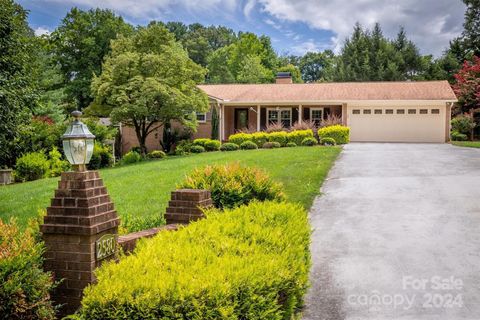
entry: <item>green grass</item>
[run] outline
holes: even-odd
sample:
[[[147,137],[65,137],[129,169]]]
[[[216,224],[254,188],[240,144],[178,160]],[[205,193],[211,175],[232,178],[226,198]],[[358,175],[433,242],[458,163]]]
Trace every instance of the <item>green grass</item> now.
[[[149,218],[163,216],[167,204],[170,198],[170,192],[174,190],[176,185],[184,179],[185,175],[197,167],[201,167],[210,164],[219,164],[236,161],[246,165],[260,167],[267,171],[274,180],[283,183],[286,196],[289,201],[301,203],[305,208],[309,208],[331,166],[341,149],[337,147],[297,147],[295,148],[268,149],[228,152],[216,152],[169,158],[126,166],[100,170],[100,174],[120,216],[144,217]],[[16,217],[20,225],[25,226],[29,218],[36,216],[39,210],[48,206],[56,188],[59,178],[52,178],[0,187],[0,219],[6,220],[12,216]]]
[[[452,144],[456,146],[467,147],[476,148],[480,148],[480,141],[452,141]]]

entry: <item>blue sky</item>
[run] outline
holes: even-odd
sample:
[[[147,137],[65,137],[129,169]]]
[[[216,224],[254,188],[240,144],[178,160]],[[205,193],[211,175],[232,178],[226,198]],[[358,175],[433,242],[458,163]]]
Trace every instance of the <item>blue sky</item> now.
[[[317,51],[327,49],[338,50],[344,39],[351,33],[353,26],[357,21],[369,28],[376,22],[380,22],[385,34],[390,37],[394,37],[400,26],[404,26],[409,36],[418,46],[423,54],[440,55],[448,45],[449,41],[461,33],[465,7],[461,0],[139,0],[19,0],[20,4],[30,11],[29,22],[32,28],[39,34],[54,30],[71,7],[76,6],[83,9],[88,9],[96,6],[112,9],[130,23],[144,25],[151,20],[174,21],[181,21],[187,24],[197,22],[207,25],[225,25],[236,31],[249,31],[270,36],[274,47],[279,54],[302,54],[308,51]]]

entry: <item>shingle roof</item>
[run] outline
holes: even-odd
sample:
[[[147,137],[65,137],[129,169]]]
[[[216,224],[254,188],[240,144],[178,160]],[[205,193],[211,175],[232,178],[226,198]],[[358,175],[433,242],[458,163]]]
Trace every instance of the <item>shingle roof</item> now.
[[[447,81],[423,81],[421,82],[366,82],[332,83],[292,84],[231,84],[209,85],[198,85],[204,92],[211,97],[230,102],[265,102],[326,101],[383,100],[430,100],[457,101],[455,94]]]

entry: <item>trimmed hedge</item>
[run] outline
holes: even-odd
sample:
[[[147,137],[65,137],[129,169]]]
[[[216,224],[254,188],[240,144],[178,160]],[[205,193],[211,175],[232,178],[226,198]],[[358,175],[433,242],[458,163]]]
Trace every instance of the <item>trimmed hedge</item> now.
[[[192,153],[201,153],[205,152],[205,148],[203,146],[199,145],[192,145],[189,150]]]
[[[283,131],[279,131],[277,132],[272,132],[268,134],[268,138],[269,142],[278,142],[282,147],[286,145],[287,141],[287,132]]]
[[[161,159],[166,157],[166,153],[160,150],[153,150],[147,154],[147,158],[152,159]]]
[[[207,151],[217,151],[220,149],[221,143],[219,140],[215,140],[204,138],[200,138],[202,139],[196,139],[193,141],[193,145],[201,146]]]
[[[302,141],[306,138],[313,138],[314,136],[313,131],[310,129],[306,129],[308,130],[296,130],[288,133],[287,138],[288,142],[292,142],[296,144],[297,146],[302,144]]]
[[[79,317],[92,320],[101,319],[183,319],[202,320],[225,319],[292,319],[302,306],[302,299],[307,289],[310,260],[309,246],[310,230],[305,210],[299,205],[295,204],[265,202],[255,203],[222,213],[213,211],[207,212],[207,218],[191,224],[175,232],[165,232],[138,244],[135,254],[122,258],[119,263],[105,262],[96,274],[98,283],[85,289]]]
[[[241,144],[240,143],[240,148],[243,150],[247,150],[258,149],[258,147],[254,142],[250,141],[246,141]]]
[[[203,168],[195,169],[181,184],[177,185],[177,189],[201,189],[210,190],[214,206],[220,209],[225,208],[232,208],[249,203],[254,200],[258,200],[262,201],[269,200],[274,200],[281,201],[285,199],[282,189],[282,185],[274,182],[265,172],[257,168],[241,166],[238,162],[224,165],[214,165]]]
[[[15,180],[20,181],[31,181],[39,179],[46,177],[50,166],[47,158],[43,152],[31,152],[33,153],[28,153],[22,156],[16,160],[15,173]]]
[[[279,148],[281,147],[280,143],[279,143],[275,141],[273,142],[267,142],[263,144],[262,148],[268,149]]]
[[[336,144],[335,140],[334,139],[329,137],[325,137],[320,140],[320,144],[323,145],[335,146]]]
[[[49,293],[54,287],[51,274],[44,272],[42,267],[43,261],[42,254],[44,249],[43,245],[34,239],[38,236],[32,228],[28,228],[25,232],[21,232],[13,219],[7,224],[0,220],[0,319],[30,319],[51,320],[55,319],[55,309],[51,302]]]
[[[137,152],[132,150],[125,154],[121,160],[121,164],[123,165],[136,163],[142,161],[142,156]]]
[[[252,134],[251,135],[251,141],[253,142],[260,148],[267,142],[269,141],[268,138],[269,135],[267,133],[263,132],[256,132]]]
[[[318,135],[320,140],[327,137],[332,138],[335,140],[336,144],[344,144],[349,143],[350,128],[345,126],[339,125],[332,125],[334,126],[330,126],[322,128],[318,130]]]
[[[228,141],[232,143],[234,143],[240,146],[243,142],[248,141],[252,141],[253,137],[252,138],[252,134],[242,133],[238,133],[236,134],[230,135]]]
[[[221,145],[220,150],[223,151],[235,151],[240,149],[239,145],[238,145],[234,143],[225,143]]]
[[[308,137],[303,140],[301,145],[304,146],[312,146],[317,145],[317,141],[316,139],[311,137]]]

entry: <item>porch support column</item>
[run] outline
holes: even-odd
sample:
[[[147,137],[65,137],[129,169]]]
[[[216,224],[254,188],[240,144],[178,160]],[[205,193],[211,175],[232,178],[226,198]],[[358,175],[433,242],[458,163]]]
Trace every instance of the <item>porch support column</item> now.
[[[342,104],[342,110],[341,108],[342,113],[341,117],[342,121],[342,125],[347,126],[347,104],[345,103]]]
[[[220,133],[219,135],[220,141],[224,141],[225,136],[224,129],[225,125],[224,124],[224,106],[221,104],[219,104],[219,113]]]
[[[301,105],[299,105],[298,123],[301,124],[302,124],[303,120],[303,106]]]
[[[257,131],[258,133],[261,129],[261,125],[260,123],[261,121],[261,117],[260,112],[261,114],[260,105],[257,105]]]

